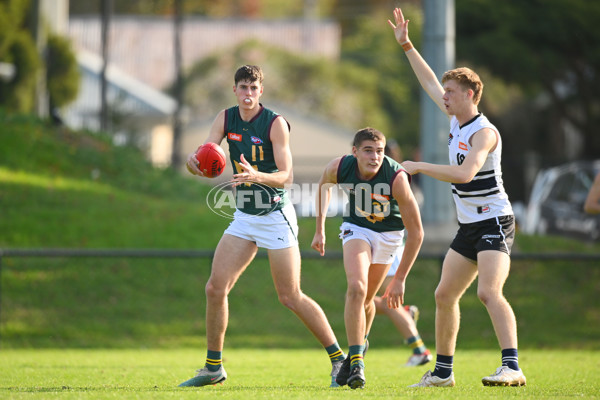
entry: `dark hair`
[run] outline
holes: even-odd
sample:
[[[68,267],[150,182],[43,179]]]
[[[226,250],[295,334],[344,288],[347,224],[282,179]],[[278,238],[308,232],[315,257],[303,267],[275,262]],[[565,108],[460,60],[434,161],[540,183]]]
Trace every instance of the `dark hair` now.
[[[376,141],[383,141],[385,146],[386,139],[384,135],[379,131],[373,128],[367,127],[356,132],[353,142],[353,146],[359,148],[362,143],[366,140]]]
[[[262,70],[259,66],[251,65],[244,65],[239,68],[236,72],[234,78],[235,86],[241,81],[247,81],[251,82],[258,81],[261,85],[264,78]]]

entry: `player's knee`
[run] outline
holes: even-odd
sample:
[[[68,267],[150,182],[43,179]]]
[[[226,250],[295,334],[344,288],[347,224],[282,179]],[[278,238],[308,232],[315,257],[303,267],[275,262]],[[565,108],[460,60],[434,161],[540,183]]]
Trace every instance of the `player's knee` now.
[[[205,293],[207,298],[220,298],[226,296],[227,294],[226,290],[224,288],[220,288],[216,286],[209,280],[206,285],[205,288]]]
[[[480,288],[477,292],[477,295],[482,304],[487,305],[493,302],[498,302],[503,300],[503,296],[499,293],[493,292],[494,291],[485,290]]]
[[[439,307],[443,307],[448,306],[453,304],[456,300],[452,294],[448,291],[443,288],[439,287],[438,287],[435,292],[435,296],[436,306]]]
[[[357,298],[362,299],[366,299],[367,291],[367,285],[360,281],[356,281],[348,284],[347,293],[347,297],[352,298]]]
[[[299,292],[292,292],[278,293],[278,299],[281,304],[289,309],[293,311],[293,310],[297,309],[297,305],[300,300],[301,302],[301,299],[303,295],[302,293],[298,291]]]

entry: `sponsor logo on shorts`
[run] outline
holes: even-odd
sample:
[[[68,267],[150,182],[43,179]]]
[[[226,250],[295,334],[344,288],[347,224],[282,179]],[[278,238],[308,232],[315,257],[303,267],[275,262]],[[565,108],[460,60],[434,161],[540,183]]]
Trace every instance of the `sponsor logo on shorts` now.
[[[486,234],[488,235],[483,235],[481,239],[484,240],[491,245],[495,244],[494,243],[494,239],[500,239],[500,235],[496,235]]]
[[[500,237],[500,235],[495,235],[487,234],[482,236],[482,239],[499,239]]]
[[[346,238],[351,236],[353,235],[353,231],[349,229],[345,229],[342,234],[342,238]]]

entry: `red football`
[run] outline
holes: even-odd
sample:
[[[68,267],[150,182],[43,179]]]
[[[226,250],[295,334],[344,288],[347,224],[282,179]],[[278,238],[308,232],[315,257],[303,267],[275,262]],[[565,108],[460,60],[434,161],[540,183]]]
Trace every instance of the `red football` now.
[[[195,154],[195,156],[199,163],[199,169],[204,172],[204,177],[213,178],[219,176],[224,171],[226,164],[226,157],[225,153],[221,147],[214,143],[206,143],[198,148]]]

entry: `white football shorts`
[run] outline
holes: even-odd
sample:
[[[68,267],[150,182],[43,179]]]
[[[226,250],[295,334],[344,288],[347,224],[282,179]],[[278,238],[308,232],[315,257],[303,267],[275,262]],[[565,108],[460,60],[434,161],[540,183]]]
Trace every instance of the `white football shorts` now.
[[[298,227],[296,214],[293,204],[289,203],[280,210],[276,210],[266,215],[252,215],[244,213],[238,210],[234,211],[234,219],[223,233],[254,242],[258,247],[275,250],[292,247],[298,245]]]
[[[339,237],[343,240],[343,244],[350,240],[357,239],[363,240],[369,244],[371,248],[371,264],[391,264],[399,248],[403,246],[404,230],[398,231],[378,232],[344,221],[340,227],[340,233]]]
[[[399,266],[400,260],[401,260],[404,249],[404,240],[402,244],[398,249],[394,257],[394,260],[392,264],[387,273],[387,276],[393,277],[395,274]]]

